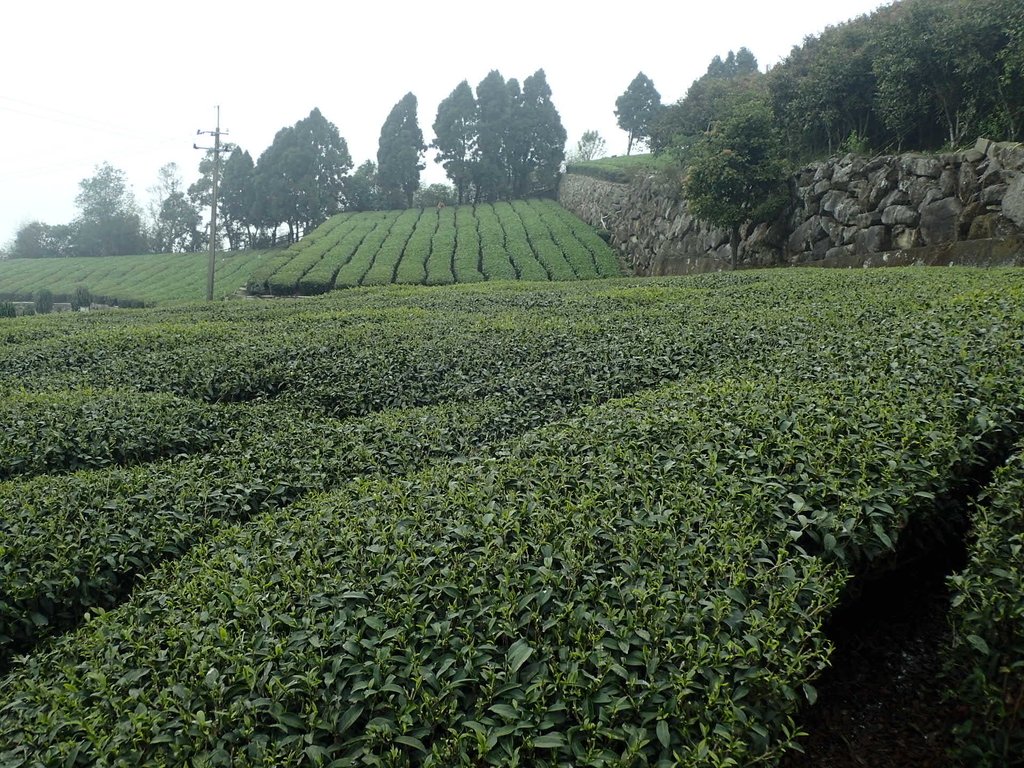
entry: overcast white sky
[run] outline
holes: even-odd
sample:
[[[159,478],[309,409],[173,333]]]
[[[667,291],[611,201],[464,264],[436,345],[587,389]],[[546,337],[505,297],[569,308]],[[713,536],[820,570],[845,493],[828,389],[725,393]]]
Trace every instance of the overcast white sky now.
[[[139,204],[145,205],[160,166],[176,161],[187,186],[197,177],[196,129],[214,129],[216,104],[221,106],[221,128],[256,160],[282,126],[292,125],[317,106],[345,137],[356,165],[375,157],[380,128],[392,106],[409,90],[419,98],[419,123],[429,144],[438,103],[464,78],[474,87],[492,68],[521,81],[543,67],[572,147],[584,130],[597,129],[607,141],[609,154],[624,154],[627,135],[616,127],[613,104],[639,70],[652,78],[666,104],[678,100],[714,57],[745,46],[753,51],[762,69],[783,59],[804,37],[888,3],[881,0],[718,0],[714,2],[635,0],[614,3],[523,0],[501,3],[462,0],[335,2],[296,0],[287,3],[178,0],[157,3],[115,0],[10,0],[2,13],[4,33],[0,49],[0,247],[10,242],[20,225],[36,219],[55,225],[73,220],[78,184],[105,161],[126,172]],[[424,183],[446,180],[428,153]]]

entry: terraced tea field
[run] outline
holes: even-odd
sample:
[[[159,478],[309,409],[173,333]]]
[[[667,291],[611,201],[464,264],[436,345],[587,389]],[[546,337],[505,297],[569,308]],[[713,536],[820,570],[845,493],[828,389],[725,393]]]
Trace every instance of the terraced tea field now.
[[[964,699],[984,748],[1021,755],[1007,695],[1022,685],[1019,510],[1024,425],[1024,272],[895,270],[850,272],[799,270],[708,275],[693,278],[357,288],[299,301],[245,302],[0,320],[0,408],[6,425],[0,462],[0,765],[661,766],[774,765],[798,741],[800,711],[816,700],[815,680],[830,661],[824,627],[856,578],[890,559],[908,531],[949,527],[953,499],[970,494],[981,526],[971,563],[954,586]],[[458,242],[400,214],[388,226],[446,254],[453,274],[459,269]],[[314,260],[277,284],[298,286],[331,251]],[[492,213],[505,236],[516,227],[508,209]],[[980,494],[982,471],[1013,456]],[[522,275],[526,252],[508,258]],[[472,231],[495,231],[481,218]]]
[[[389,284],[444,285],[492,280],[563,281],[619,276],[622,272],[612,249],[587,225],[552,200],[530,200],[448,208],[337,215],[292,247],[258,266],[248,281],[249,292],[283,295],[319,294],[335,288]]]

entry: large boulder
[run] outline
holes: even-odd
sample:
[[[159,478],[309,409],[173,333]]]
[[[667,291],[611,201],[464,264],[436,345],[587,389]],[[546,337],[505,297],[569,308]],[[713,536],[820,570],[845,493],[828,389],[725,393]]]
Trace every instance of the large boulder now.
[[[956,170],[952,168],[947,168],[943,170],[939,180],[939,187],[943,197],[949,197],[953,196],[957,193],[959,176]]]
[[[937,181],[928,177],[914,177],[908,180],[904,180],[900,185],[908,192],[910,199],[910,205],[916,207],[921,207],[929,197],[939,194]]]
[[[932,245],[957,241],[959,232],[959,220],[963,207],[958,199],[949,197],[925,205],[921,208],[920,229],[922,239],[926,245]]]
[[[860,196],[865,209],[870,211],[876,209],[884,198],[896,187],[898,175],[893,167],[884,167],[878,169],[869,176],[868,182],[865,192]]]
[[[835,207],[833,213],[835,219],[842,224],[849,225],[853,223],[856,217],[864,212],[857,198],[850,197],[840,201]]]

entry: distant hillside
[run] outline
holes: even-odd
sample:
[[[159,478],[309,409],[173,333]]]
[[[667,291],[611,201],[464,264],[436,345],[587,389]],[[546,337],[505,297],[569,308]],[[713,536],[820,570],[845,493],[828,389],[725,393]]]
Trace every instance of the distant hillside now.
[[[289,249],[260,263],[248,280],[249,292],[282,295],[318,294],[337,288],[395,283],[433,285],[500,280],[538,281],[592,279],[622,274],[614,252],[591,228],[552,200],[529,200],[472,206],[342,214],[333,217]]]
[[[86,287],[97,302],[148,305],[204,299],[206,295],[208,253],[184,254],[150,254],[146,255],[64,258],[12,259],[0,261],[0,300],[30,301],[36,292],[43,289],[51,291],[57,301],[68,301],[78,287]],[[241,251],[219,253],[215,276],[215,293],[218,298],[233,294],[243,285],[250,274],[267,256],[267,251]]]
[[[284,296],[316,294],[339,288],[397,283],[435,285],[496,280],[548,281],[603,278],[623,274],[615,254],[591,227],[549,199],[446,208],[338,214],[286,250],[227,252],[219,254],[215,282],[217,299],[232,295],[244,286],[252,293]],[[77,258],[15,259],[0,261],[0,300],[30,301],[38,290],[49,289],[57,301],[69,301],[76,288],[85,287],[98,302],[149,305],[205,299],[208,257],[206,253]]]

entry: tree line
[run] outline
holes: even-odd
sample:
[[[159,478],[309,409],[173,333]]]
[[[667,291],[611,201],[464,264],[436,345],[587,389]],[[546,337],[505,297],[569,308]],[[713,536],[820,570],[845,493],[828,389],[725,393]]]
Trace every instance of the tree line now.
[[[243,147],[227,145],[220,165],[217,200],[220,228],[230,250],[292,243],[337,212],[391,209],[464,202],[489,202],[552,193],[564,158],[566,136],[542,68],[520,83],[493,70],[473,89],[463,80],[439,106],[433,128],[436,138],[427,146],[418,123],[416,95],[408,93],[396,103],[381,128],[376,159],[364,162],[356,170],[346,142],[336,127],[316,108],[292,126],[283,127],[256,160]],[[203,213],[212,203],[214,156],[211,150],[199,161],[199,179],[186,188],[175,163],[161,167],[146,208],[139,206],[123,172],[106,162],[82,182],[75,201],[80,215],[69,224],[51,225],[36,220],[19,228],[11,250],[15,257],[93,256],[204,250],[209,244]],[[433,148],[451,184],[420,185],[426,149]]]
[[[678,102],[663,106],[653,83],[641,71],[615,103],[619,126],[630,134],[630,149],[635,141],[646,142],[654,153],[672,156],[677,162],[671,164],[695,217],[730,230],[734,261],[740,226],[745,222],[771,221],[784,209],[788,198],[784,182],[792,164],[840,152],[890,152],[954,148],[973,143],[976,137],[1015,141],[1024,140],[1024,5],[1018,0],[903,0],[806,38],[778,66],[761,73],[754,55],[745,48],[714,59]]]
[[[651,82],[641,72],[616,104],[619,125],[633,137],[646,141],[654,152],[685,150],[732,113],[755,104],[766,108],[791,160],[799,160],[847,150],[874,151],[931,150],[971,143],[978,136],[1014,141],[1024,140],[1024,5],[1018,0],[902,0],[804,39],[782,62],[767,72],[760,72],[755,58],[745,47],[713,60],[706,73],[695,81],[681,100],[663,107]]]

